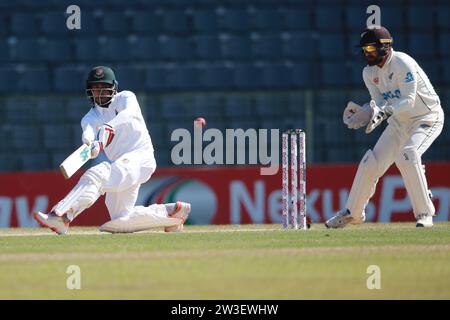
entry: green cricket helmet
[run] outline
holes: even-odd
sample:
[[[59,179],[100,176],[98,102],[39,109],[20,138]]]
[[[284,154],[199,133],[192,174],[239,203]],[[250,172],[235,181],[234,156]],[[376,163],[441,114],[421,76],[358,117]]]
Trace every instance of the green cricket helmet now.
[[[115,75],[112,69],[108,67],[104,66],[98,66],[91,69],[88,75],[86,82],[86,92],[88,99],[90,99],[92,103],[97,105],[101,107],[107,108],[111,102],[118,89],[118,83],[115,77]],[[95,84],[108,84],[104,88],[93,88]],[[93,89],[94,89],[96,90],[95,95]]]

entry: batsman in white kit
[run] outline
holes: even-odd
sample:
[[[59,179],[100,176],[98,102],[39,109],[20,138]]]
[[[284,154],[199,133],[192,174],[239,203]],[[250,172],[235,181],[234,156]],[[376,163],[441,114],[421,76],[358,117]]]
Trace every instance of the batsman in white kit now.
[[[386,119],[388,124],[373,149],[367,151],[360,163],[347,200],[346,207],[324,223],[327,228],[341,228],[349,224],[362,224],[365,220],[365,208],[369,200],[373,196],[378,180],[394,162],[398,166],[411,202],[416,221],[416,227],[432,227],[435,213],[431,192],[428,188],[424,167],[421,160],[422,155],[439,135],[443,129],[444,116],[439,98],[425,73],[413,58],[404,53],[394,51],[392,47],[393,40],[387,28],[378,26],[364,30],[361,36],[359,45],[368,64],[363,70],[363,79],[371,97],[371,101],[362,107],[350,101],[344,111],[343,118],[345,124],[351,129],[366,127],[365,133],[370,133]]]
[[[124,233],[135,232],[155,228],[164,227],[166,232],[174,232],[181,231],[190,211],[190,204],[183,202],[164,204],[155,204],[148,206],[135,206],[140,186],[150,179],[156,168],[153,145],[138,103],[135,94],[130,91],[124,91],[118,92],[118,85],[113,70],[103,65],[92,69],[89,73],[86,85],[86,92],[93,106],[81,121],[82,131],[82,141],[88,148],[89,154],[85,160],[96,158],[103,150],[110,161],[104,161],[88,169],[81,177],[70,193],[53,207],[50,213],[35,212],[34,217],[43,226],[48,227],[59,234],[66,234],[72,221],[86,209],[90,207],[100,196],[106,193],[105,201],[111,220],[100,226],[100,231],[115,233]],[[67,169],[62,171],[67,177],[75,171],[64,162],[61,169],[66,165]]]

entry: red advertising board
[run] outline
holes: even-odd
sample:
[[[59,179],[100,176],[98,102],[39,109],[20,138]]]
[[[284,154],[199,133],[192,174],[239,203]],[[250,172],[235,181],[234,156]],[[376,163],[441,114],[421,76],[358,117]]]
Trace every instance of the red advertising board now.
[[[192,212],[188,222],[192,224],[218,224],[279,223],[281,219],[281,169],[277,175],[267,176],[260,175],[260,166],[224,166],[220,167],[160,168],[150,180],[142,185],[137,202],[141,205],[170,202],[181,200],[191,202]],[[80,173],[66,181],[59,172],[37,172],[33,173],[10,173],[0,174],[0,227],[32,227],[37,225],[30,215],[33,210],[47,211],[70,191],[80,177]],[[357,166],[345,164],[341,165],[310,165],[307,170],[307,212],[315,222],[321,222],[328,218],[337,210],[344,206]],[[367,222],[411,221],[414,219],[409,201],[400,174],[393,166],[378,183],[376,192],[366,208]],[[450,209],[450,162],[440,163],[426,163],[426,173],[437,211],[435,221],[448,221]],[[74,225],[97,226],[110,219],[102,196],[94,205],[83,213],[74,221]]]

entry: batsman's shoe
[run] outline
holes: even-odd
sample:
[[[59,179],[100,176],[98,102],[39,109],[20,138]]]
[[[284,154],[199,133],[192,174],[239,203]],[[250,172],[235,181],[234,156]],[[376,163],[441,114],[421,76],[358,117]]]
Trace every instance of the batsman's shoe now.
[[[348,209],[343,209],[331,218],[325,222],[325,226],[328,228],[343,228],[348,224],[360,224],[364,223],[365,219],[365,215],[364,211],[360,218],[355,218],[353,217]]]
[[[50,228],[50,229],[59,234],[65,234],[68,232],[69,226],[69,222],[65,217],[57,216],[57,215],[53,213],[45,214],[41,212],[37,211],[39,212],[34,212],[33,215],[35,219],[41,226]]]
[[[347,209],[343,209],[345,210],[338,211],[337,214],[325,222],[325,226],[328,228],[343,228],[349,223],[351,219],[351,215],[349,210]]]
[[[181,219],[182,222],[178,225],[177,226],[165,227],[165,232],[181,232],[183,229],[184,224],[187,219],[189,214],[191,210],[191,206],[190,203],[183,202],[177,201],[179,202],[176,202],[175,210],[171,213],[170,212],[168,217]]]
[[[365,222],[365,212],[363,212],[360,218],[351,217],[349,223],[350,224],[361,224]]]
[[[432,227],[433,225],[433,217],[432,215],[424,214],[419,214],[417,218],[416,228],[417,227]]]

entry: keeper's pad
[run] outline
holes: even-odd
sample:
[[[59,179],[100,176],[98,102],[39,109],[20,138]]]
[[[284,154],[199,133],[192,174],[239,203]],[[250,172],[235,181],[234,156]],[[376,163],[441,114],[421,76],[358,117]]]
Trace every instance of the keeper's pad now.
[[[111,171],[111,165],[107,162],[103,162],[87,170],[80,179],[76,186],[72,189],[68,195],[53,207],[52,211],[59,216],[66,214],[71,221],[84,210],[90,207],[102,194],[102,186],[109,178]]]
[[[402,151],[396,159],[396,164],[401,174],[407,191],[410,198],[414,214],[417,218],[419,214],[435,215],[435,208],[431,199],[431,192],[428,188],[426,179],[424,166],[422,164],[421,158],[415,149],[407,149]]]
[[[130,233],[162,227],[170,227],[177,226],[183,223],[182,219],[168,217],[168,213],[164,204],[154,204],[147,207],[137,205],[129,215],[112,220],[100,226],[99,230],[103,232],[118,233]]]
[[[364,214],[364,210],[369,200],[374,194],[376,185],[379,177],[379,170],[377,161],[372,151],[373,150],[368,150],[359,164],[357,172],[353,182],[349,196],[347,200],[346,208],[348,209],[355,220],[361,219]]]

